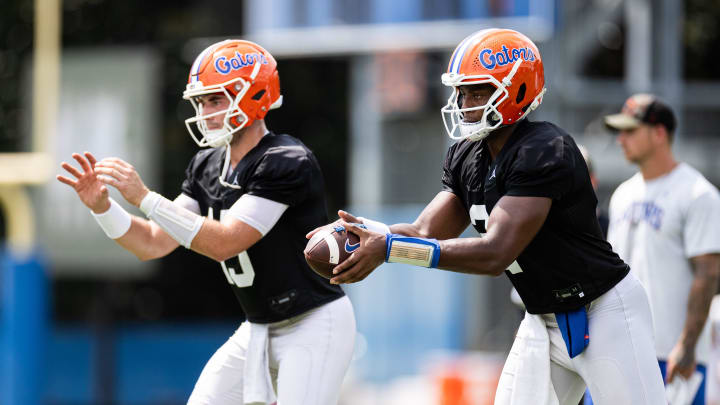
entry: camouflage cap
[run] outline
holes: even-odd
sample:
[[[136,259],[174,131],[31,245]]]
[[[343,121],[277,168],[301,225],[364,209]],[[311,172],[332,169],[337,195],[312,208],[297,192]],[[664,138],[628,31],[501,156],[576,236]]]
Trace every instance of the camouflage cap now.
[[[634,129],[644,124],[649,125],[663,125],[669,133],[673,132],[676,126],[676,122],[674,114],[669,106],[652,95],[648,94],[636,94],[627,99],[620,113],[604,116],[605,125],[612,130],[629,130]]]

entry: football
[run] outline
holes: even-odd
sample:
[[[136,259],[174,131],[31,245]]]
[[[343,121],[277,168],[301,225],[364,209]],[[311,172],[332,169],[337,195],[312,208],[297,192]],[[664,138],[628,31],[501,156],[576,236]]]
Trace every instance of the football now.
[[[318,274],[328,279],[333,277],[332,271],[334,267],[346,260],[360,245],[359,237],[353,233],[349,232],[342,226],[330,226],[317,232],[308,242],[304,252],[305,259],[310,267]]]

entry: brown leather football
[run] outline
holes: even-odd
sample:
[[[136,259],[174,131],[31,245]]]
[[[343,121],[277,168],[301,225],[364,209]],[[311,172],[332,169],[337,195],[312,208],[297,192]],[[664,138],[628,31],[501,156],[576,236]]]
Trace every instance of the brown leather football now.
[[[309,266],[318,274],[328,279],[333,277],[332,271],[334,267],[346,260],[360,245],[358,236],[350,232],[341,226],[328,226],[315,234],[309,241],[304,251],[305,258]]]

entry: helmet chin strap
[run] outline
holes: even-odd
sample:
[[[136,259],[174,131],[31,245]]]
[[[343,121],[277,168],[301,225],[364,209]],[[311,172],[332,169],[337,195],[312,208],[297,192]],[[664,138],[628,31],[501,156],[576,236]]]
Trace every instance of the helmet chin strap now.
[[[242,187],[236,184],[231,184],[226,182],[225,179],[229,168],[231,155],[231,150],[230,141],[225,141],[226,149],[226,155],[224,161],[223,168],[219,177],[219,181],[221,185],[231,188],[236,189],[242,189]]]
[[[223,128],[211,131],[207,131],[204,136],[207,141],[208,145],[213,148],[222,146],[227,143],[226,135],[228,131]]]
[[[492,129],[488,127],[483,127],[481,123],[474,123],[472,124],[461,124],[459,128],[462,136],[470,141],[478,141],[483,139],[487,137],[490,133]]]

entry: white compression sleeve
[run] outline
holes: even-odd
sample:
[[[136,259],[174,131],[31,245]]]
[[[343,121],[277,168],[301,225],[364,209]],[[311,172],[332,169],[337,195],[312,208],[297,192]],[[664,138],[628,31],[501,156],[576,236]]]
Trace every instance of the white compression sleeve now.
[[[115,239],[122,237],[130,229],[132,220],[130,214],[121,207],[114,199],[110,198],[110,207],[106,212],[99,214],[91,213],[102,229],[110,239]]]
[[[202,215],[198,201],[187,195],[182,193],[178,195],[174,201],[174,203],[178,204],[183,207],[198,215]]]
[[[174,239],[186,248],[190,248],[192,241],[201,228],[205,218],[181,206],[154,192],[149,192],[141,202],[140,209],[147,217],[156,223]]]
[[[237,200],[229,210],[228,214],[237,219],[244,222],[257,230],[264,236],[269,232],[289,206],[285,204],[254,195],[244,194]]]

